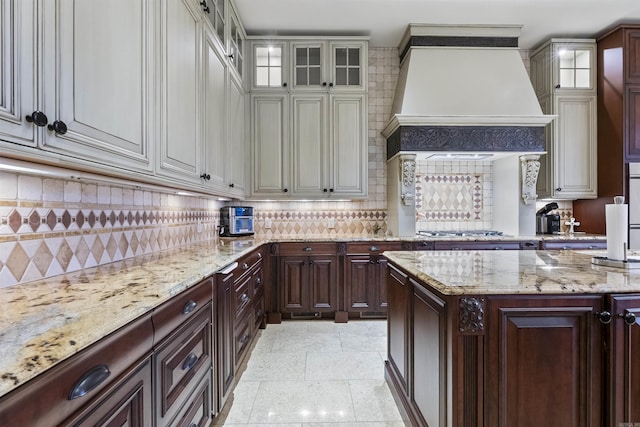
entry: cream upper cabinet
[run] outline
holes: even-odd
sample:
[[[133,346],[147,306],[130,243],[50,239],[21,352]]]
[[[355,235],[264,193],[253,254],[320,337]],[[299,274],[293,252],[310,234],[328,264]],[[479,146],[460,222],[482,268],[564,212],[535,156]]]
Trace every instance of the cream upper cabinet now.
[[[331,193],[343,196],[361,197],[367,194],[368,164],[366,108],[366,96],[357,94],[349,95],[330,95],[330,160],[331,170],[328,185]]]
[[[242,82],[232,76],[229,88],[229,103],[228,107],[229,117],[229,134],[227,138],[228,143],[227,170],[226,174],[227,178],[227,183],[230,193],[235,196],[240,198],[244,197],[245,183],[245,164],[248,158],[248,147],[246,139],[246,127],[248,114],[247,110],[246,97]]]
[[[329,165],[327,161],[328,145],[328,104],[327,94],[293,94],[291,98],[292,112],[292,134],[291,149],[293,178],[292,183],[293,194],[297,196],[306,197],[316,196],[330,192],[326,180]]]
[[[571,200],[597,197],[597,133],[595,39],[552,39],[535,49],[531,56],[531,79],[544,114],[554,114],[559,116],[546,127],[547,154],[540,158],[542,163],[537,185],[538,198]]]
[[[361,91],[367,89],[367,74],[368,60],[367,43],[363,42],[332,41],[329,45],[330,61],[330,86],[335,90],[345,91],[350,90]]]
[[[48,125],[43,130],[42,147],[46,150],[83,160],[145,173],[153,172],[153,142],[155,138],[153,112],[149,106],[154,104],[154,27],[156,8],[149,0],[116,0],[110,1],[84,0],[80,1],[46,1],[41,3],[43,23],[42,76],[43,81],[42,110],[48,119]]]
[[[202,181],[206,187],[226,189],[225,164],[227,121],[226,106],[227,98],[226,91],[228,83],[228,72],[225,60],[220,54],[217,46],[218,42],[214,33],[205,26],[203,59],[204,69],[203,82],[204,86],[203,93],[203,137],[204,162],[201,174]]]
[[[252,194],[273,198],[290,196],[289,149],[289,96],[285,93],[271,94],[251,94],[251,112],[252,122],[251,135],[252,147],[251,151],[252,185]]]
[[[1,0],[0,5],[0,140],[32,147],[36,146],[36,133],[39,128],[26,120],[32,120],[37,106],[36,96],[37,78],[36,65],[36,33],[37,17],[34,0]],[[36,112],[35,116],[37,120],[41,120],[41,112]],[[8,149],[12,147],[7,144]]]
[[[201,17],[197,2],[189,0],[163,0],[161,4],[161,20],[160,31],[162,35],[161,51],[161,121],[160,153],[158,173],[163,175],[200,183],[200,151],[201,143],[200,118],[201,74],[200,69]]]
[[[289,55],[287,54],[289,46],[286,41],[255,40],[251,45],[252,59],[253,69],[251,75],[251,88],[254,90],[271,89],[286,89],[290,84],[290,78],[288,62]]]

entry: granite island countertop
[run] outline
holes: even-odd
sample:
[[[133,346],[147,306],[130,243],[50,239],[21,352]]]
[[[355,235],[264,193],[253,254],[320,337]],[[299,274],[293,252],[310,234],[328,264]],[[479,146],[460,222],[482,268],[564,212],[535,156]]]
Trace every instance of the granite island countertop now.
[[[367,233],[360,235],[325,235],[275,239],[245,238],[220,238],[208,243],[201,243],[128,259],[45,279],[0,289],[0,397],[34,377],[158,306],[180,292],[190,287],[263,244],[270,242],[326,242],[467,240],[472,241],[503,241],[516,240],[567,239],[569,235],[461,237],[397,237]],[[605,236],[575,234],[570,238],[600,240]]]
[[[640,269],[628,269],[595,265],[590,262],[593,256],[606,256],[606,250],[574,251],[472,251],[441,251],[419,252],[403,251],[385,252],[384,256],[391,262],[442,294],[449,295],[574,294],[621,293],[640,292]]]

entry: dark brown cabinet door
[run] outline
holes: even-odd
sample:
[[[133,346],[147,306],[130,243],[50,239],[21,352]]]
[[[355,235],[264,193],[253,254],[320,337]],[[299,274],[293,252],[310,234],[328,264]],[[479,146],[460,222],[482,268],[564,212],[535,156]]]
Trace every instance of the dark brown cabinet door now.
[[[640,29],[628,29],[626,32],[626,44],[625,49],[628,54],[625,68],[626,72],[626,81],[630,83],[640,83]]]
[[[504,427],[537,427],[541,426],[594,427],[602,425],[602,325],[593,314],[601,311],[602,301],[601,296],[573,298],[555,296],[539,297],[490,298],[489,319],[489,364],[486,377],[491,401],[488,405],[489,417],[488,425]]]
[[[350,256],[347,259],[346,269],[347,301],[349,311],[370,311],[374,300],[374,288],[372,284],[375,279],[375,271],[368,255]]]
[[[610,306],[613,317],[609,331],[611,335],[609,339],[611,347],[607,357],[608,371],[610,375],[608,383],[607,398],[609,408],[608,421],[605,425],[618,426],[628,422],[630,426],[640,422],[640,323],[640,293],[631,295],[610,295]]]
[[[323,256],[321,257],[310,257],[308,262],[309,274],[309,292],[311,300],[310,304],[312,311],[337,311],[337,260],[335,256]]]
[[[280,307],[282,312],[295,313],[328,312],[337,311],[337,256],[319,255],[317,256],[290,256],[282,257],[280,262],[281,292],[281,298]]]
[[[280,273],[282,289],[281,294],[281,311],[286,312],[306,312],[310,310],[309,287],[305,284],[308,280],[308,257],[290,256],[281,258],[280,269]]]
[[[407,359],[409,350],[408,345],[409,318],[410,312],[409,307],[410,295],[407,275],[392,267],[389,267],[387,278],[387,286],[389,303],[387,317],[388,337],[388,361],[394,377],[394,381],[398,382],[405,393],[409,392],[407,387],[408,365]]]
[[[376,294],[375,304],[373,310],[380,312],[387,312],[388,302],[386,280],[388,267],[387,266],[387,260],[382,257],[376,257],[374,262],[376,271],[376,276],[373,282],[375,284]]]

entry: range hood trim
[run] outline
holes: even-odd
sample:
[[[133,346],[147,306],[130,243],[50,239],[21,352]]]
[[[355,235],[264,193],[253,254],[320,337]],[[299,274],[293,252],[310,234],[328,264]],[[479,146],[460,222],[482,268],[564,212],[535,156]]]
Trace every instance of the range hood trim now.
[[[537,126],[544,127],[559,116],[556,115],[514,116],[492,115],[476,115],[472,116],[462,115],[447,115],[437,116],[407,115],[397,114],[389,120],[382,133],[385,138],[389,138],[396,130],[403,126],[492,126]]]

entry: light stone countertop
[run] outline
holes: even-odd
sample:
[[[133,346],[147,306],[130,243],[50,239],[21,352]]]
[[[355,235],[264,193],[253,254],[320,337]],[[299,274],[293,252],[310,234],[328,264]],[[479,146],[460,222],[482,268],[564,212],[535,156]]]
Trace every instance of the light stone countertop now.
[[[488,241],[557,239],[568,238],[562,235],[546,236],[439,237],[394,237],[372,234],[361,235],[307,236],[299,238],[266,239],[252,238],[221,238],[209,243],[203,243],[136,257],[41,280],[0,289],[0,397],[32,378],[158,306],[176,294],[195,284],[264,243],[281,241],[292,242],[422,241],[451,240]],[[605,236],[583,235],[575,234],[576,239],[601,239]]]
[[[385,252],[384,256],[392,263],[400,267],[440,293],[446,295],[459,295],[566,294],[623,293],[640,292],[640,269],[628,269],[595,265],[590,262],[594,256],[606,256],[606,250],[574,251],[472,251],[440,251],[418,252],[405,251]],[[638,257],[639,253],[633,253],[629,256]]]

